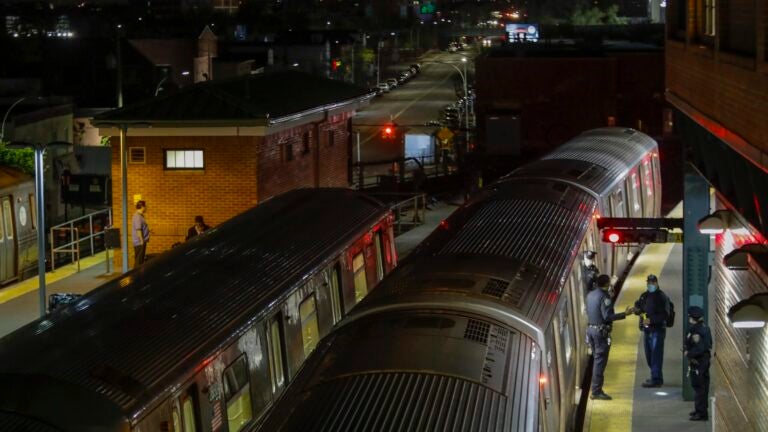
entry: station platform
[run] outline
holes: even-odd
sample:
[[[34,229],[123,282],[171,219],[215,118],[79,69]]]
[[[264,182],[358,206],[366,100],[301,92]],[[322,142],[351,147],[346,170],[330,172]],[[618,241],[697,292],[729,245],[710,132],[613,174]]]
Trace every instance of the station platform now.
[[[604,389],[614,400],[588,400],[583,431],[588,432],[668,432],[704,432],[712,429],[711,421],[689,421],[689,412],[693,410],[693,402],[684,401],[682,395],[683,360],[682,356],[683,322],[687,316],[683,307],[682,290],[683,267],[682,262],[682,244],[651,244],[646,246],[633,265],[616,302],[615,311],[619,312],[632,305],[646,289],[646,276],[653,273],[659,277],[659,286],[673,302],[676,314],[674,326],[667,329],[663,364],[664,386],[659,388],[644,388],[640,385],[651,376],[645,359],[642,333],[638,327],[638,316],[629,316],[626,320],[615,322],[612,334],[612,343],[605,375]],[[682,217],[682,204],[671,212],[669,217]]]
[[[46,273],[46,294],[59,293],[69,293],[84,294],[105,283],[121,275],[120,269],[115,270],[109,263],[111,272],[107,273],[106,253],[102,252],[94,256],[81,259],[79,273],[76,264],[71,264]],[[39,317],[39,278],[35,276],[21,282],[4,287],[0,289],[0,337],[5,336]],[[399,259],[402,259],[436,228],[441,221],[449,216],[460,205],[456,203],[437,202],[431,209],[426,211],[424,224],[418,226],[396,237],[395,241]]]

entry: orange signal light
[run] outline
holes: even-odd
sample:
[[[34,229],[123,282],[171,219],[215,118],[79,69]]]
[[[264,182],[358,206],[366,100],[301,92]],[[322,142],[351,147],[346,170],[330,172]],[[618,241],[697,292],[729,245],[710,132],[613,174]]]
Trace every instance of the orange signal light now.
[[[539,380],[540,385],[545,385],[547,382],[548,381],[546,376],[544,375],[540,375]]]

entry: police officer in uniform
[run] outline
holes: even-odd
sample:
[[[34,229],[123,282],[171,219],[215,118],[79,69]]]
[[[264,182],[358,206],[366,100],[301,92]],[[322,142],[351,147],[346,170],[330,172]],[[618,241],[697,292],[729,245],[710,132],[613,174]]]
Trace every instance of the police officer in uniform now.
[[[596,281],[597,289],[592,290],[587,296],[587,313],[588,317],[587,340],[593,354],[593,369],[591,391],[591,399],[608,400],[613,399],[603,391],[604,371],[607,365],[610,346],[610,334],[613,321],[625,319],[627,313],[634,313],[634,308],[628,307],[626,312],[615,314],[613,301],[608,292],[610,284],[610,277],[604,274],[597,277]]]
[[[710,329],[704,322],[704,312],[702,308],[697,306],[692,306],[688,308],[689,331],[684,342],[684,354],[689,360],[689,375],[695,394],[695,410],[690,413],[690,421],[708,421],[708,411],[709,373],[712,339]]]

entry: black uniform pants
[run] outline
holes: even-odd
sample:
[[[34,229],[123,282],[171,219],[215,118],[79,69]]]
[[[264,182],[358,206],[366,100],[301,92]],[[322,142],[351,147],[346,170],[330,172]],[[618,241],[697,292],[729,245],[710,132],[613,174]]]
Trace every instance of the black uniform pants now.
[[[710,358],[708,357],[703,357],[697,360],[697,364],[691,362],[690,367],[690,378],[692,387],[695,392],[695,411],[700,414],[707,416],[708,414],[708,398],[710,378],[709,376]]]
[[[607,364],[610,347],[608,340],[609,333],[605,329],[601,329],[592,327],[587,327],[587,343],[591,346],[593,354],[593,366],[591,388],[592,394],[598,394],[603,392],[604,372]]]

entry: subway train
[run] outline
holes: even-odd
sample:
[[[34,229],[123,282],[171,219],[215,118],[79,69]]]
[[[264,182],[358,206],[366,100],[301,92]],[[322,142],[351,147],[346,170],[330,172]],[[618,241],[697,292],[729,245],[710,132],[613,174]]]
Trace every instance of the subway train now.
[[[658,217],[661,187],[657,143],[645,134],[631,129],[605,128],[587,131],[541,159],[520,168],[487,187],[449,217],[325,338],[260,426],[263,431],[570,431],[576,428],[578,404],[588,362],[585,335],[586,322],[582,254],[587,251],[597,251],[603,272],[622,273],[637,250],[625,247],[614,250],[601,243],[595,220],[600,217]]]
[[[104,285],[76,301],[0,339],[0,432],[237,432],[253,425],[282,393],[322,337],[389,272],[396,266],[391,210],[374,199],[347,189],[300,189],[275,197]]]
[[[36,241],[37,236],[34,188],[34,179],[30,176],[17,169],[6,166],[0,166],[0,285],[27,278],[36,273],[38,247]]]

